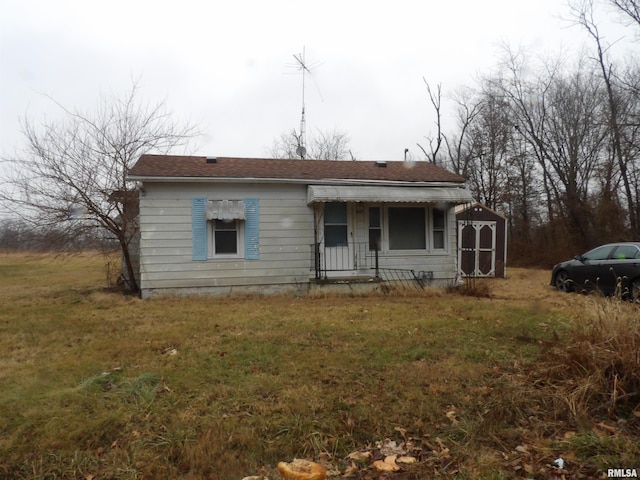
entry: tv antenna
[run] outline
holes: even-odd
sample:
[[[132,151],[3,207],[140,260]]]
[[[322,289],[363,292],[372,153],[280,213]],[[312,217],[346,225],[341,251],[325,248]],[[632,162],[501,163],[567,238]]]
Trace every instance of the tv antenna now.
[[[306,56],[305,47],[303,47],[302,53],[293,55],[295,62],[294,67],[302,73],[302,104],[300,126],[300,134],[298,138],[298,144],[296,148],[296,154],[302,159],[304,159],[307,151],[306,148],[306,130],[305,107],[305,78],[307,73],[311,75],[311,69],[318,65],[311,66],[306,60]],[[322,96],[316,84],[321,100],[323,101]]]

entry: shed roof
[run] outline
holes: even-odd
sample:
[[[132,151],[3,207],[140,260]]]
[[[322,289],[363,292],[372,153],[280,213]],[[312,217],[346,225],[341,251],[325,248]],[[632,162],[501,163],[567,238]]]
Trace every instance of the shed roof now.
[[[377,181],[384,182],[453,183],[459,184],[464,183],[465,178],[427,161],[414,162],[392,161],[387,162],[365,161],[339,161],[317,160],[216,157],[215,160],[200,156],[142,155],[136,164],[129,170],[128,177],[132,180],[162,180],[192,178],[211,179],[304,180],[312,181],[329,180]]]
[[[473,209],[480,209],[493,215],[500,217],[505,220],[507,220],[506,216],[478,202],[473,203],[468,203],[457,205],[455,208],[455,214],[460,215]]]

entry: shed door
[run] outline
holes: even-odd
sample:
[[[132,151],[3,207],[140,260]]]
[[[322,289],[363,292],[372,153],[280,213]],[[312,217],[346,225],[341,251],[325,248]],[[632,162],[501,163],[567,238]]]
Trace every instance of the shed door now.
[[[468,222],[459,222],[458,229],[458,262],[460,274],[464,276],[481,277],[495,277],[496,250],[496,221],[476,221]]]

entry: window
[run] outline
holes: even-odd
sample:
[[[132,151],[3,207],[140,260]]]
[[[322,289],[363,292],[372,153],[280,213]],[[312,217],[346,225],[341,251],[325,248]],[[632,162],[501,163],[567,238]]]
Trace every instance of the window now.
[[[636,259],[640,258],[640,250],[636,247],[632,245],[620,245],[615,250],[613,258],[617,260]]]
[[[610,245],[606,245],[604,246],[598,247],[590,251],[583,255],[582,259],[585,260],[597,261],[598,260],[606,260],[610,255],[614,247]]]
[[[324,211],[324,241],[326,247],[330,247],[347,246],[348,242],[347,209],[347,204],[343,202],[331,202],[325,204]]]
[[[381,211],[380,207],[369,207],[368,211],[369,221],[369,250],[380,250],[381,246],[382,234]]]
[[[389,250],[424,250],[427,248],[426,241],[426,221],[425,208],[415,207],[388,207]]]
[[[214,232],[213,237],[214,245],[213,251],[215,255],[237,255],[239,250],[238,245],[239,235],[238,220],[232,220],[226,221],[224,220],[214,220]]]
[[[433,223],[432,234],[432,248],[441,250],[445,248],[445,210],[438,208],[434,208],[432,212]]]
[[[369,249],[376,239],[380,242],[384,241],[384,249],[380,243],[380,250],[396,251],[413,250],[440,252],[447,250],[447,208],[408,206],[390,206],[384,209],[385,216],[382,216],[382,207],[369,207]]]
[[[215,224],[213,230],[213,252],[217,255],[236,255],[238,252],[238,226],[235,220],[226,221],[224,220],[215,220]]]

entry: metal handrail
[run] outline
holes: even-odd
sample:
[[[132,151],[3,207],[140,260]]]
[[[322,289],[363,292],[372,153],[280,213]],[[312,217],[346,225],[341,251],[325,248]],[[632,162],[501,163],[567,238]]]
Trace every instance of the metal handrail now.
[[[372,271],[376,277],[379,276],[379,248],[371,249],[370,242],[349,242],[345,245],[327,247],[325,244],[319,242],[310,245],[311,255],[311,270],[315,272],[315,279],[326,277],[328,272]]]

